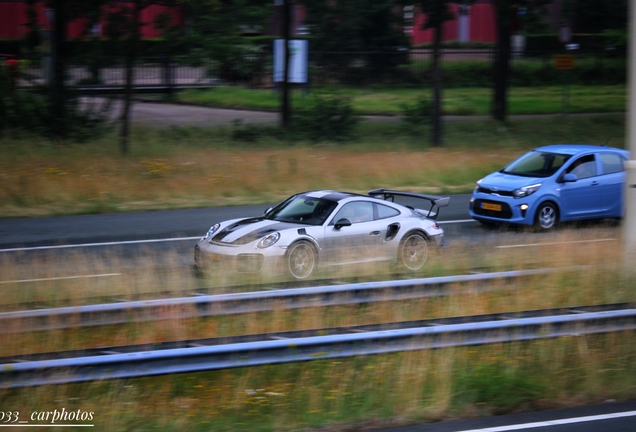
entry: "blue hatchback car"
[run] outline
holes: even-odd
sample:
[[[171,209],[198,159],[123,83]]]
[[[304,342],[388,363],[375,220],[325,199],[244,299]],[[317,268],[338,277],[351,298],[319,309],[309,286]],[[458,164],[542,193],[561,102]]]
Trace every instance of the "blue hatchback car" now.
[[[549,230],[562,221],[609,218],[621,218],[623,210],[623,190],[625,179],[624,166],[629,157],[628,151],[612,147],[589,145],[558,144],[537,148],[523,155],[501,170],[485,177],[477,182],[469,204],[469,213],[472,218],[483,223],[504,223],[528,225],[535,225],[542,230]]]

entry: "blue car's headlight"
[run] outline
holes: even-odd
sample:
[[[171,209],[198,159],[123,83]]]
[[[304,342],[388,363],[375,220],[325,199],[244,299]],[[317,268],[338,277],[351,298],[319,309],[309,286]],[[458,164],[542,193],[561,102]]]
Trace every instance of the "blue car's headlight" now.
[[[210,228],[206,234],[202,239],[202,240],[206,240],[210,239],[215,232],[220,228],[220,224],[218,223],[217,223]]]
[[[526,197],[532,194],[538,190],[541,186],[543,184],[539,183],[537,184],[531,185],[520,188],[513,191],[513,194],[515,198],[519,198]]]
[[[276,243],[280,238],[280,234],[279,232],[275,232],[267,235],[260,240],[257,246],[257,247],[262,249],[265,248],[269,247]]]

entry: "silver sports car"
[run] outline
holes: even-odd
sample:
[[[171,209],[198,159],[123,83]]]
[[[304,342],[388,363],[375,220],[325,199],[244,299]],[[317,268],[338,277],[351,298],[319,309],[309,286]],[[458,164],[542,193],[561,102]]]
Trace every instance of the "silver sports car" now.
[[[287,272],[295,279],[304,279],[310,277],[318,267],[376,261],[392,261],[411,271],[419,270],[427,260],[429,246],[440,247],[444,245],[444,232],[436,222],[439,208],[448,205],[450,197],[444,197],[382,189],[369,191],[368,196],[328,190],[304,192],[294,195],[267,211],[260,217],[236,219],[214,224],[195,246],[194,257],[196,267],[201,270],[212,271],[216,268],[231,269],[237,272],[259,272],[277,275],[282,271]],[[414,202],[423,200],[429,208],[425,210],[396,203],[396,197]]]

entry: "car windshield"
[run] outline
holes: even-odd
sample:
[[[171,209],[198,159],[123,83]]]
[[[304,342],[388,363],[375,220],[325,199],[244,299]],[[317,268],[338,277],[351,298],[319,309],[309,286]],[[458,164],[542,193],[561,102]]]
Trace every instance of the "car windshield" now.
[[[561,168],[566,161],[572,156],[570,155],[537,151],[532,151],[522,156],[500,171],[502,173],[527,177],[537,177],[544,178],[552,175]]]
[[[323,224],[336,207],[338,202],[325,199],[314,198],[303,195],[299,195],[288,199],[277,206],[265,215],[265,219],[283,222],[299,223],[309,225],[319,225]]]

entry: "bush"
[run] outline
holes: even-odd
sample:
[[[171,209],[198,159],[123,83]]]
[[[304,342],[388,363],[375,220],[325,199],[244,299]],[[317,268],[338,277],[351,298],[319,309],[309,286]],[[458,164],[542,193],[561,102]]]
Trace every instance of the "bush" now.
[[[433,108],[432,101],[427,97],[419,97],[414,104],[401,104],[402,119],[409,129],[419,130],[420,126],[430,125],[432,117]]]
[[[302,138],[306,138],[316,142],[321,141],[345,141],[354,138],[355,127],[358,123],[360,119],[354,112],[350,98],[336,95],[316,95],[306,106],[296,108],[292,118],[293,131]]]
[[[10,130],[23,130],[53,138],[67,138],[79,142],[84,142],[107,131],[108,124],[107,119],[111,107],[110,102],[98,106],[96,105],[80,107],[77,97],[68,97],[65,101],[65,117],[61,118],[51,107],[49,99],[44,95],[30,92],[16,91],[8,75],[0,70],[0,134]]]

